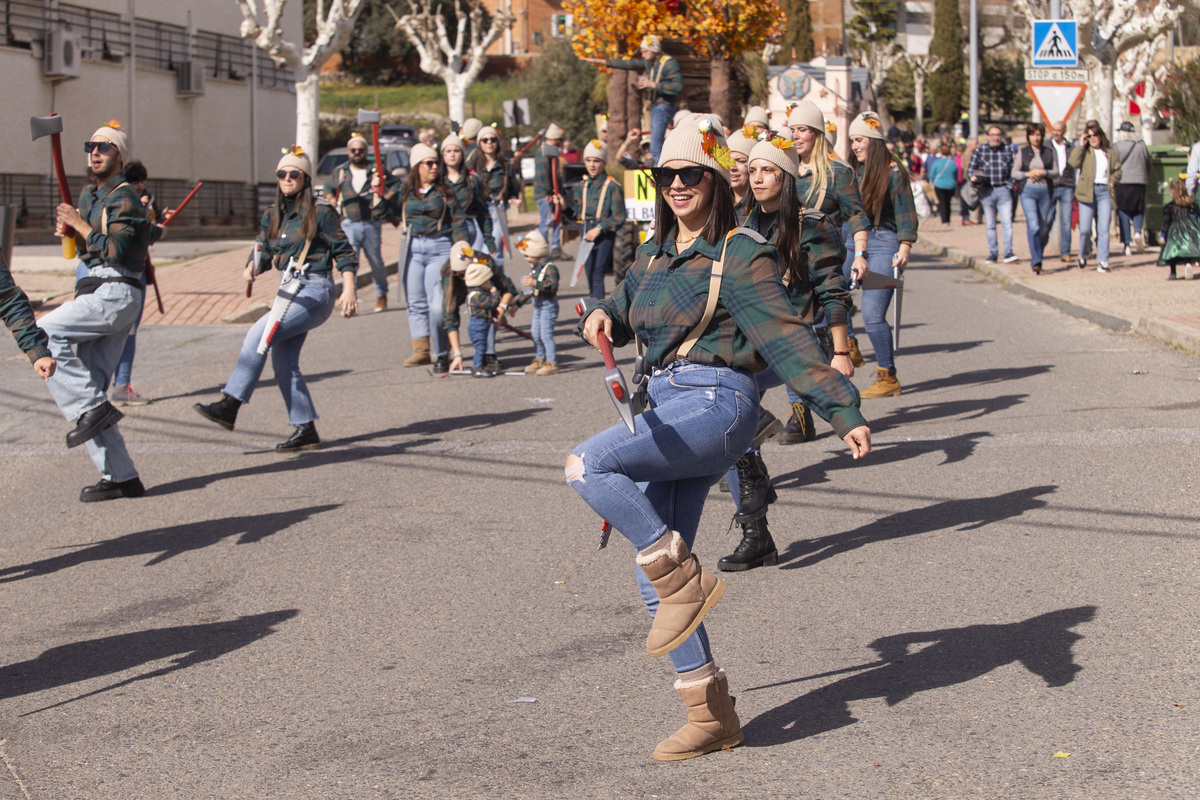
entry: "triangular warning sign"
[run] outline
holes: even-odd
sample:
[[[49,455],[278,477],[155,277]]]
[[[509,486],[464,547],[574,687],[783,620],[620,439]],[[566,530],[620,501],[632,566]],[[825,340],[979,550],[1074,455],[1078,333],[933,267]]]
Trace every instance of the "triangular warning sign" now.
[[[1035,61],[1051,60],[1060,61],[1077,61],[1077,56],[1067,38],[1063,33],[1057,22],[1053,22],[1035,53]]]
[[[1086,83],[1072,82],[1026,81],[1026,86],[1038,109],[1048,126],[1052,126],[1060,122],[1066,122],[1079,103],[1087,87]]]

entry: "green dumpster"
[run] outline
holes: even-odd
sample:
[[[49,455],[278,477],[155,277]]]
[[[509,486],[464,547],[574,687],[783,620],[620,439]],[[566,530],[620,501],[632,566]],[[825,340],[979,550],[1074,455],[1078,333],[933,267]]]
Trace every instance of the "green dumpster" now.
[[[1179,145],[1154,145],[1149,147],[1151,161],[1145,206],[1144,226],[1149,233],[1149,241],[1153,244],[1157,244],[1162,225],[1162,210],[1165,204],[1171,201],[1169,189],[1170,182],[1186,171],[1188,158],[1188,147]]]

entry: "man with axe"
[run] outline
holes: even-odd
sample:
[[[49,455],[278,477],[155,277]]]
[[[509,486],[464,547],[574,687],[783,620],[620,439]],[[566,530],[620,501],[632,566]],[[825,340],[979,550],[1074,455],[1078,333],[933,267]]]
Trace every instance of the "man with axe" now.
[[[562,195],[562,170],[560,162],[560,149],[563,143],[564,132],[557,124],[551,123],[546,130],[544,136],[544,143],[540,153],[535,159],[535,173],[534,198],[539,210],[539,221],[538,230],[551,247],[550,258],[562,258],[561,243],[561,216],[564,203]]]
[[[143,294],[142,281],[150,239],[150,224],[139,196],[126,181],[122,170],[130,160],[130,141],[120,122],[113,120],[98,129],[87,143],[89,185],[85,189],[78,209],[66,201],[57,207],[56,235],[63,236],[72,228],[78,252],[87,268],[87,275],[76,282],[76,296],[38,321],[48,337],[50,350],[59,368],[47,385],[62,414],[77,425],[65,438],[68,448],[85,444],[102,480],[81,490],[80,501],[87,502],[141,496],[145,491],[116,424],[124,416],[107,399],[106,392],[129,333],[139,314]],[[30,120],[34,138],[62,133],[62,118],[56,115]]]
[[[376,295],[375,312],[387,309],[388,278],[381,250],[381,229],[383,220],[392,217],[394,210],[389,200],[395,197],[399,182],[384,169],[379,143],[380,110],[359,109],[357,120],[360,129],[370,124],[374,146],[374,167],[368,162],[368,140],[359,132],[352,133],[347,143],[349,161],[336,169],[324,190],[324,196],[335,206],[342,218],[341,226],[361,262],[364,257],[370,266]]]

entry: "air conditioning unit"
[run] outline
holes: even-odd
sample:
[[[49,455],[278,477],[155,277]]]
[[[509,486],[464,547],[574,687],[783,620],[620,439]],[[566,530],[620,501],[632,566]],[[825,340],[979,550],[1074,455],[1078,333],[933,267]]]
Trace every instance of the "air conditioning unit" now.
[[[184,61],[176,64],[177,82],[177,94],[184,96],[199,96],[205,94],[205,79],[203,63],[194,61]]]
[[[81,48],[81,38],[79,34],[63,28],[52,28],[45,34],[43,61],[43,75],[48,78],[74,78],[80,76]]]

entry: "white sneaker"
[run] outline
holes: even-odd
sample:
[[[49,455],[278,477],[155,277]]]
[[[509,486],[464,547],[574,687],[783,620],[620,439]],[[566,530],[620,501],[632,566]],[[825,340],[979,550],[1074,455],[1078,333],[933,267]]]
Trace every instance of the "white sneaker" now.
[[[1011,254],[1004,257],[1004,263],[1013,263],[1019,260],[1019,259],[1015,254]]]
[[[1096,270],[1097,272],[1106,273],[1111,272],[1107,262],[1101,261],[1097,264]]]
[[[1125,256],[1129,256],[1132,254],[1130,246],[1127,244],[1125,245],[1124,246],[1124,254]]]

